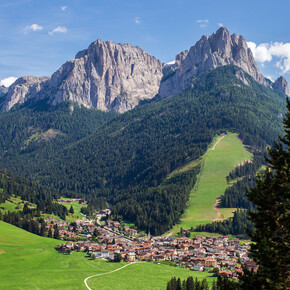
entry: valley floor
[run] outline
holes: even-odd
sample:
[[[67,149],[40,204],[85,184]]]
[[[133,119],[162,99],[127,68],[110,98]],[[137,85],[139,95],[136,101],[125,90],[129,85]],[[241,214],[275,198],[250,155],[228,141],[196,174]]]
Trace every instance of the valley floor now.
[[[54,248],[61,241],[37,236],[9,224],[0,221],[0,289],[87,289],[84,283],[84,279],[92,275],[109,272],[117,269],[127,264],[123,262],[119,263],[112,263],[101,260],[92,260],[86,257],[84,252],[75,252],[70,255],[64,255],[57,252]],[[181,269],[170,266],[145,262],[147,263],[137,263],[131,266],[111,274],[92,278],[88,281],[88,285],[93,289],[165,289],[168,281],[174,276],[184,279],[190,276],[201,278],[205,278],[214,279],[210,273],[194,272],[187,269]]]

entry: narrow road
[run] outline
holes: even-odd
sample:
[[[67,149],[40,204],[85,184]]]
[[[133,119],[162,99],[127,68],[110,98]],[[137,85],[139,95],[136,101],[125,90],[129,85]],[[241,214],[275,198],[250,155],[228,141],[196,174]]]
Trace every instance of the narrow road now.
[[[115,270],[109,272],[97,274],[90,276],[84,279],[85,287],[86,285],[87,289],[92,290],[94,290],[90,288],[87,283],[87,280],[93,277],[95,277],[105,275],[110,274],[114,272],[118,271],[126,267],[134,264],[139,263],[140,262],[135,262],[127,264],[126,265],[119,268]]]
[[[172,235],[173,235],[174,232],[172,231],[163,237],[166,239],[167,239]]]
[[[132,243],[132,240],[126,237],[125,236],[115,232],[112,230],[111,230],[108,228],[104,226],[103,229],[104,229],[109,232],[113,233],[116,237],[118,237],[122,238],[126,240],[130,243]]]

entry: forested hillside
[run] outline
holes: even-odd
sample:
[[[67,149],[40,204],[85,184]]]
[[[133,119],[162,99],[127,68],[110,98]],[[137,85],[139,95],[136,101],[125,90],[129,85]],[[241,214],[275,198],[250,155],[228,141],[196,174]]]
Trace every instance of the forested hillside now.
[[[10,223],[31,232],[42,236],[46,235],[46,224],[40,214],[53,214],[65,220],[68,213],[68,211],[66,207],[53,201],[61,196],[56,192],[51,192],[42,186],[35,182],[32,182],[23,178],[10,173],[5,170],[0,170],[0,220]],[[21,201],[15,209],[11,211],[6,209],[6,204],[9,203],[11,198],[16,198]]]
[[[215,69],[191,84],[193,88],[173,98],[156,100],[138,107],[133,110],[108,120],[110,117],[103,113],[98,129],[88,126],[87,137],[78,135],[72,142],[55,141],[66,137],[61,134],[68,134],[62,119],[56,122],[53,128],[62,132],[44,148],[26,150],[23,138],[19,138],[18,146],[11,148],[10,155],[2,149],[1,167],[8,167],[15,171],[22,172],[48,186],[52,186],[67,195],[86,195],[89,203],[98,203],[98,197],[111,203],[114,215],[130,221],[136,222],[139,228],[158,234],[167,230],[178,220],[185,207],[189,192],[195,181],[199,168],[174,177],[176,182],[165,178],[175,169],[203,155],[215,134],[226,131],[238,132],[245,145],[250,145],[253,152],[263,151],[282,130],[282,119],[279,115],[284,113],[285,99],[283,95],[256,83],[248,76],[251,86],[246,85],[235,77],[236,67],[228,66]],[[6,114],[13,119],[13,114],[17,115],[19,111]],[[73,114],[86,109],[77,109]],[[9,137],[14,140],[12,132]],[[9,129],[13,124],[8,122]],[[26,140],[30,138],[27,132]],[[59,142],[56,146],[52,142]],[[5,143],[2,139],[1,144]]]
[[[31,103],[24,107],[19,106],[12,111],[0,113],[0,168],[9,168],[19,175],[30,177],[32,172],[37,171],[46,164],[47,161],[54,158],[55,154],[66,145],[83,138],[94,132],[97,128],[113,117],[114,113],[106,113],[93,109],[87,109],[67,104],[63,104],[56,109],[52,109],[46,105],[44,100],[35,104]]]

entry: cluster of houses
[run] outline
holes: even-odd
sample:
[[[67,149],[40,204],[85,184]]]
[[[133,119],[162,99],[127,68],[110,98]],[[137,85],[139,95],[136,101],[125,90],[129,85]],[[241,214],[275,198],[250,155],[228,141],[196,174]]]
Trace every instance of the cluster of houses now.
[[[130,226],[121,226],[121,224],[117,221],[115,221],[107,220],[105,224],[105,228],[106,227],[112,230],[117,233],[125,235],[131,237],[135,237],[138,233],[138,231],[129,227]]]
[[[92,238],[85,241],[71,242],[65,243],[58,246],[57,250],[64,253],[69,253],[72,251],[86,251],[94,258],[113,260],[117,252],[120,254],[124,261],[132,262],[139,261],[174,261],[176,265],[198,271],[206,271],[214,268],[218,268],[220,275],[224,275],[236,279],[242,271],[242,265],[246,265],[250,269],[257,270],[257,265],[248,256],[249,244],[240,245],[239,239],[234,239],[230,240],[227,236],[221,237],[208,237],[196,236],[193,240],[186,237],[173,238],[169,237],[151,237],[145,234],[141,235],[135,230],[127,226],[121,226],[120,222],[107,220],[104,226],[97,226],[89,221],[77,223],[76,234]],[[72,230],[68,227],[67,231]]]
[[[46,225],[46,230],[49,231],[50,229],[53,234],[55,225],[57,225],[59,232],[59,236],[64,239],[72,238],[76,239],[80,236],[76,230],[75,232],[74,226],[71,226],[69,222],[66,222],[62,220],[57,220],[53,217],[49,218],[47,218],[45,219]]]

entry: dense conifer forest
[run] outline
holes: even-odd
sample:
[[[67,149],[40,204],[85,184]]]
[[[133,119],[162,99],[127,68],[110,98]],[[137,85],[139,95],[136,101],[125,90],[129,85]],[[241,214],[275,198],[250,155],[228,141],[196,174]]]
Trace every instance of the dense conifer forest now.
[[[107,203],[111,205],[114,217],[134,222],[142,229],[149,230],[153,234],[160,234],[177,222],[184,209],[189,196],[190,187],[194,186],[198,168],[175,178],[186,181],[172,181],[166,177],[176,169],[200,157],[205,153],[215,134],[228,131],[237,132],[245,145],[249,145],[254,153],[262,152],[282,130],[282,120],[279,113],[284,113],[285,96],[259,85],[248,76],[252,86],[246,85],[235,77],[236,68],[232,66],[218,68],[192,82],[192,88],[175,97],[167,99],[155,99],[121,115],[77,108],[72,112],[69,107],[63,106],[50,112],[46,109],[39,109],[39,105],[22,108],[0,115],[3,134],[9,137],[0,139],[0,167],[6,167],[18,174],[37,180],[43,185],[54,189],[65,196],[86,196],[92,210]],[[53,130],[53,138],[47,138],[48,130]]]

